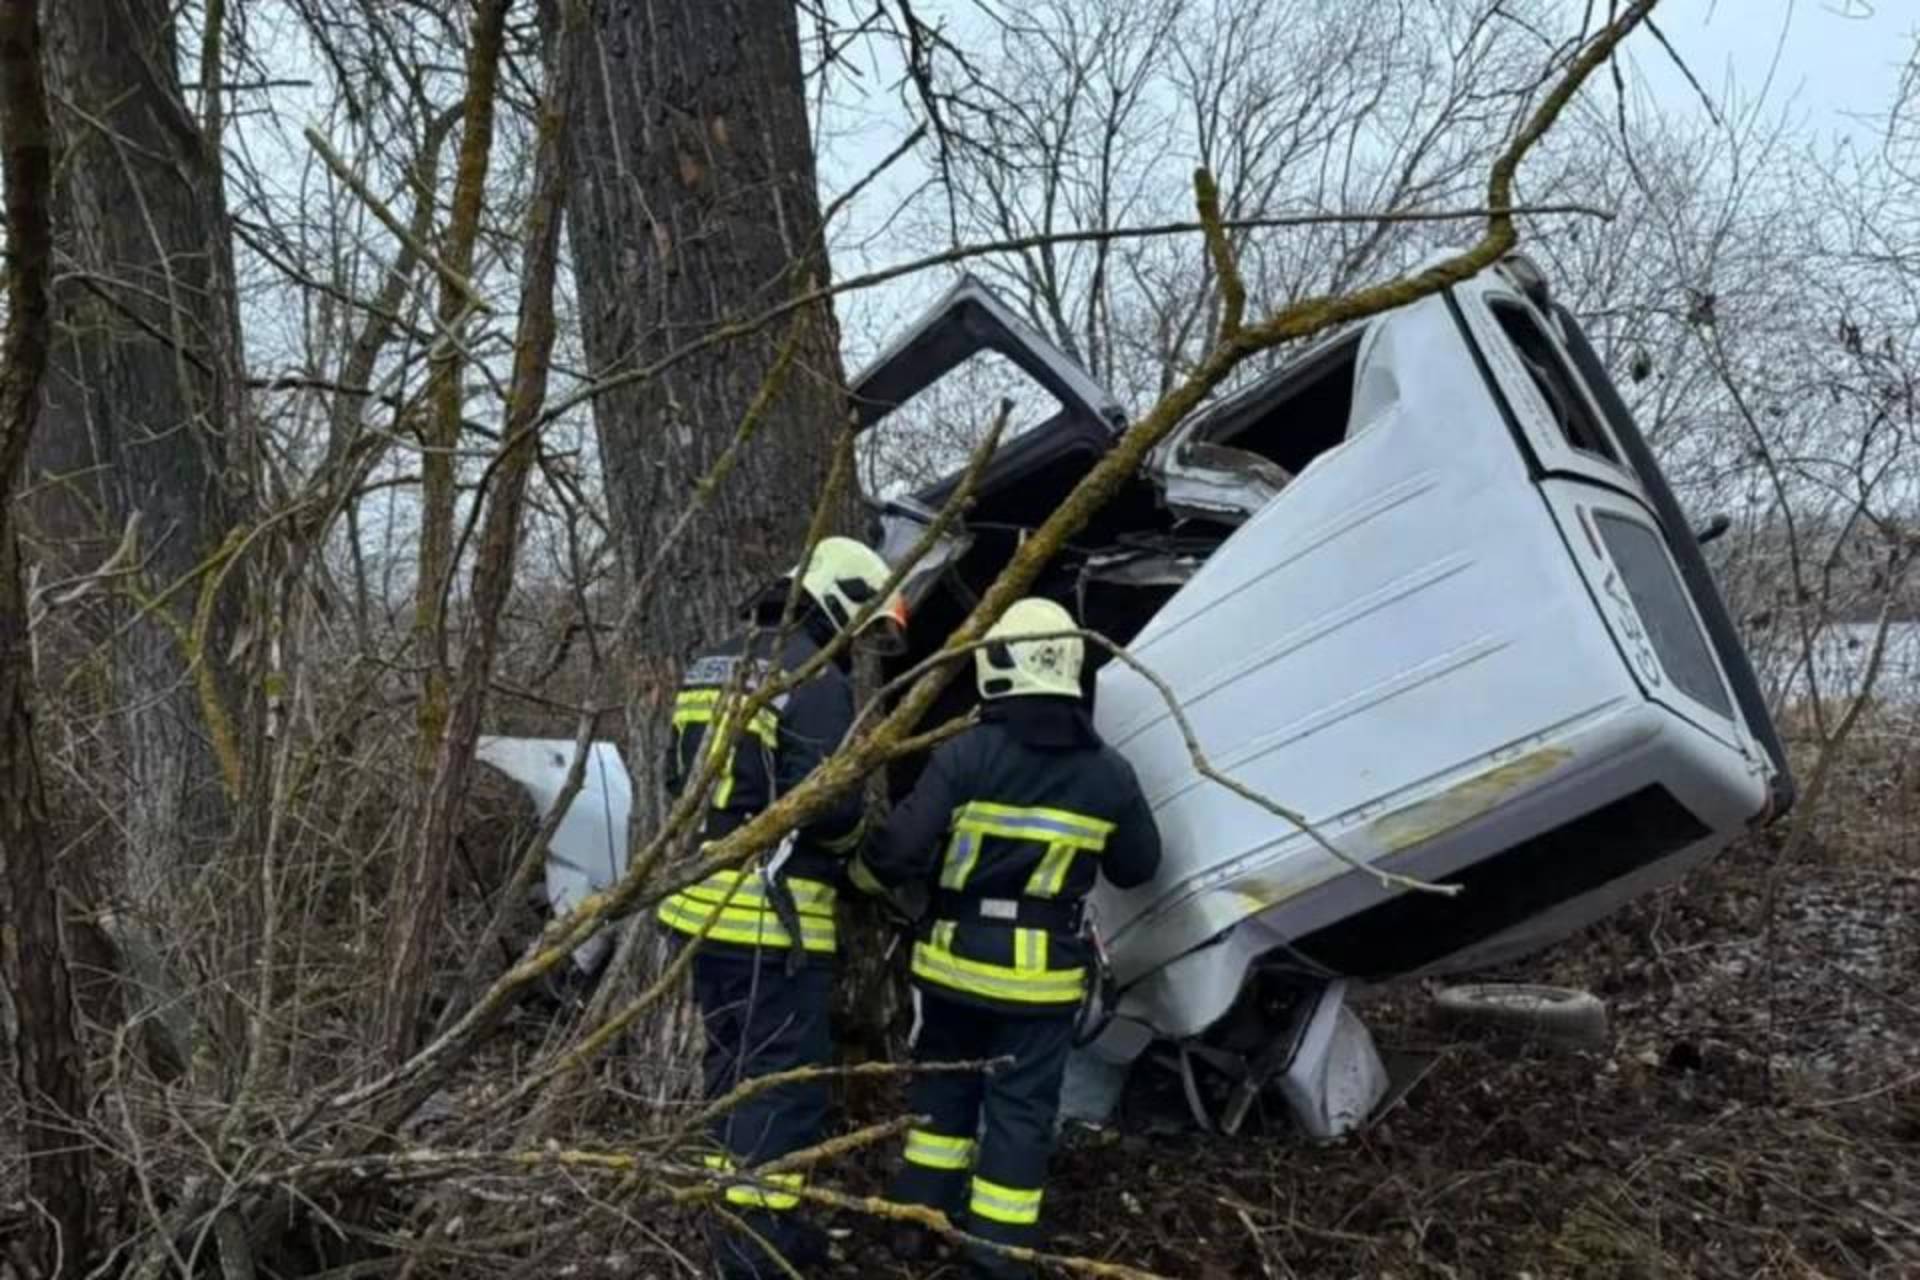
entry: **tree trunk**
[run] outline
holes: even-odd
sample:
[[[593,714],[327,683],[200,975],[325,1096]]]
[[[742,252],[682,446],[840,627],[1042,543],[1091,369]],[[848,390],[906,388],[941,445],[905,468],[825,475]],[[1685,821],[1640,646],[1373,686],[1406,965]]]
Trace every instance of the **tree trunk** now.
[[[563,42],[579,89],[568,133],[568,225],[588,364],[598,380],[621,380],[592,402],[630,621],[622,647],[628,668],[628,766],[633,776],[636,838],[659,824],[668,709],[685,657],[738,627],[742,601],[798,558],[848,408],[833,309],[824,303],[634,381],[631,375],[732,320],[749,319],[829,278],[793,0],[590,0],[585,20]],[[605,1010],[622,986],[665,959],[656,934],[640,918],[630,922],[594,1007]],[[696,490],[751,415],[754,435],[719,485],[702,500]],[[848,528],[852,501],[842,501],[830,528]],[[672,531],[695,500],[706,505],[676,536]]]
[[[648,365],[727,322],[757,315],[828,275],[793,0],[595,0],[567,50],[580,87],[580,110],[569,132],[569,223],[586,352],[596,378],[613,379]],[[762,415],[751,445],[653,573],[649,598],[632,602],[637,759],[636,825],[645,830],[657,817],[660,734],[679,666],[693,648],[737,627],[744,597],[789,566],[800,551],[847,409],[833,312],[824,303],[803,314],[798,332],[787,320],[680,361],[657,377],[624,383],[595,399],[595,419],[625,581],[637,585],[776,367],[783,343],[795,342],[791,367]]]
[[[7,218],[7,329],[0,364],[0,896],[0,976],[13,996],[17,1082],[26,1109],[23,1128],[28,1194],[45,1212],[29,1217],[30,1250],[43,1275],[74,1278],[84,1274],[91,1220],[89,1147],[74,1129],[86,1116],[86,1074],[80,1051],[72,989],[62,942],[53,849],[35,739],[32,656],[14,496],[38,416],[40,389],[48,362],[49,283],[52,266],[51,205],[52,155],[40,25],[35,4],[0,6],[0,143],[4,144],[5,205]]]
[[[137,573],[125,580],[127,605],[84,639],[113,634],[111,694],[124,735],[122,811],[128,899],[143,908],[164,900],[227,837],[246,748],[235,726],[245,718],[230,660],[241,596],[234,573],[219,594],[207,597],[244,504],[247,417],[232,266],[217,150],[181,97],[173,8],[163,0],[61,0],[47,6],[48,80],[62,108],[57,123],[63,158],[55,188],[59,243],[67,264],[55,297],[55,346],[41,431],[30,461],[44,490],[34,512],[43,557],[59,572],[86,572],[120,541],[129,520],[138,517]]]
[[[675,363],[653,378],[631,376],[726,323],[753,317],[828,278],[793,0],[590,0],[585,20],[564,42],[579,91],[569,133],[569,229],[586,355],[596,380],[624,380],[596,397],[594,411],[629,618],[623,645],[629,672],[629,767],[635,781],[633,828],[637,835],[654,830],[662,813],[661,770],[672,694],[683,661],[741,624],[738,610],[749,594],[789,567],[801,551],[848,409],[833,310],[823,303]],[[675,541],[671,532],[750,413],[754,438]],[[632,977],[630,951],[662,959],[645,921],[633,921],[615,959],[621,981]],[[851,500],[841,501],[829,527],[844,530],[854,517]],[[622,984],[607,982],[597,1006]]]

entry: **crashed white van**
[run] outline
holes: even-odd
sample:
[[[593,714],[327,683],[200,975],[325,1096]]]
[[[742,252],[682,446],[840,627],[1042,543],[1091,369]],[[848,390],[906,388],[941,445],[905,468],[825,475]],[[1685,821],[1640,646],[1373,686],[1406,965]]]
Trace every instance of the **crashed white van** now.
[[[1685,870],[1791,806],[1794,788],[1781,745],[1693,533],[1583,332],[1528,261],[1516,255],[1465,284],[1326,337],[1269,375],[1184,421],[1035,585],[1131,652],[1171,687],[1213,768],[1306,817],[1345,860],[1290,822],[1201,776],[1161,695],[1138,674],[1091,651],[1088,681],[1098,728],[1132,763],[1157,814],[1166,853],[1158,877],[1134,891],[1098,890],[1094,906],[1113,972],[1110,1015],[1072,1063],[1066,1108],[1081,1119],[1104,1119],[1142,1055],[1177,1066],[1201,1121],[1230,1130],[1271,1083],[1310,1133],[1327,1136],[1361,1125],[1392,1089],[1369,1036],[1343,1005],[1348,983],[1457,971],[1511,959],[1566,935]],[[995,352],[1048,391],[1059,413],[1004,444],[985,469],[966,515],[909,580],[913,639],[902,668],[935,650],[1018,546],[1112,445],[1128,420],[1122,406],[976,281],[967,279],[855,382],[862,419],[874,425],[980,352]],[[957,476],[876,510],[883,552],[897,559],[959,481]],[[1394,889],[1352,863],[1461,887],[1452,897]],[[928,719],[944,719],[973,698],[972,681],[954,680]],[[1195,1083],[1198,1065],[1232,1085],[1223,1110]]]
[[[1511,959],[1559,938],[1674,877],[1792,804],[1792,777],[1759,689],[1687,521],[1582,330],[1518,254],[1465,284],[1324,338],[1267,377],[1183,422],[1039,585],[1093,628],[1119,641],[1172,688],[1213,768],[1302,815],[1348,859],[1461,889],[1454,897],[1391,889],[1287,821],[1200,776],[1161,694],[1123,663],[1100,663],[1090,682],[1099,729],[1132,762],[1155,809],[1166,847],[1162,872],[1144,888],[1095,895],[1118,995],[1115,1017],[1077,1063],[1070,1103],[1094,1117],[1110,1106],[1123,1066],[1156,1041],[1207,1048],[1211,1065],[1239,1061],[1240,1104],[1272,1076],[1315,1132],[1350,1128],[1386,1087],[1363,1032],[1339,1008],[1342,982],[1463,970]],[[1110,446],[1127,417],[1111,398],[976,282],[965,281],[859,381],[865,412],[876,421],[979,350],[995,350],[1051,392],[1062,412],[1001,448],[960,531],[914,579],[914,662],[937,644],[1015,547]],[[952,487],[953,480],[882,511],[886,550],[904,551]],[[1280,1012],[1255,975],[1301,995]],[[958,681],[936,717],[971,695]]]

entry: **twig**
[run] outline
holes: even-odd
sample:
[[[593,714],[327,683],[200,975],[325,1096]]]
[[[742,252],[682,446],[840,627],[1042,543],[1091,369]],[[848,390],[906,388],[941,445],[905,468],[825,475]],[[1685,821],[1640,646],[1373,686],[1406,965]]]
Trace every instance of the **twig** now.
[[[1723,122],[1713,101],[1689,65],[1673,46],[1663,31],[1649,16],[1645,25],[1698,96],[1710,119],[1716,126],[1723,126]]]
[[[667,1157],[646,1153],[603,1151],[563,1147],[551,1143],[541,1148],[509,1150],[416,1148],[411,1150],[312,1159],[256,1173],[243,1180],[247,1186],[268,1187],[303,1183],[341,1173],[362,1179],[397,1177],[423,1172],[447,1175],[469,1167],[502,1167],[527,1171],[554,1169],[612,1175],[630,1175],[638,1173],[673,1174],[674,1166]],[[911,1126],[911,1116],[836,1137],[747,1169],[728,1171],[718,1177],[733,1181],[815,1165],[892,1136]],[[709,1192],[706,1183],[717,1175],[701,1169],[702,1186],[664,1190],[665,1197],[674,1201],[697,1199]]]
[[[926,124],[918,126],[891,151],[847,189],[836,196],[822,213],[821,226],[829,225],[836,215],[924,138],[926,131]]]
[[[873,1062],[831,1067],[809,1066],[771,1073],[746,1080],[723,1096],[710,1102],[692,1115],[681,1128],[689,1130],[699,1128],[750,1099],[785,1085],[819,1080],[925,1074],[993,1073],[1012,1065],[1015,1061],[1010,1055],[988,1059],[936,1064]]]
[[[1148,239],[1207,231],[1207,223],[1196,220],[1146,225],[1140,227],[1046,233],[987,241],[943,251],[850,277],[830,285],[818,287],[751,318],[723,325],[645,366],[628,370],[583,388],[549,407],[546,417],[556,418],[619,388],[654,378],[702,351],[747,337],[791,312],[846,293],[869,289],[915,274],[984,257],[1058,245]],[[1509,203],[1456,210],[1301,214],[1221,221],[1218,225],[1225,232],[1332,224],[1453,222],[1513,216],[1577,215],[1612,221],[1614,212],[1576,203],[1515,206]]]
[[[493,309],[462,274],[456,271],[428,246],[379,196],[372,192],[346,162],[314,127],[310,125],[304,129],[304,136],[332,173],[353,192],[410,254],[431,266],[446,287],[458,293],[470,309],[485,314],[491,314]]]
[[[1336,847],[1305,815],[1280,804],[1214,768],[1206,758],[1190,722],[1171,689],[1164,680],[1122,646],[1095,632],[1087,631],[1084,635],[1151,684],[1163,700],[1181,733],[1196,772],[1243,799],[1296,826],[1325,851],[1353,869],[1374,877],[1385,888],[1398,888],[1450,897],[1460,894],[1463,885],[1433,883],[1372,866]]]
[[[917,1124],[926,1122],[926,1117],[909,1115],[867,1126],[850,1133],[821,1141],[809,1147],[762,1163],[745,1172],[750,1175],[771,1175],[809,1169],[830,1160],[899,1136]],[[738,1180],[740,1172],[731,1172],[725,1176],[729,1181]]]
[[[714,1205],[711,1210],[758,1247],[762,1255],[770,1259],[789,1280],[806,1280],[780,1251],[755,1227],[729,1208],[722,1205]]]
[[[1865,1102],[1899,1090],[1920,1081],[1920,1071],[1914,1071],[1867,1090],[1839,1098],[1814,1100],[1802,1104],[1806,1109],[1816,1111],[1841,1108]]]
[[[1376,878],[1384,886],[1453,897],[1463,891],[1463,885],[1428,882],[1373,866],[1341,850],[1302,813],[1281,804],[1212,767],[1199,743],[1198,736],[1170,686],[1122,645],[1097,632],[1080,627],[1024,637],[1033,641],[1074,637],[1096,645],[1147,681],[1155,690],[1175,722],[1196,773],[1295,826],[1328,853],[1355,870]],[[948,645],[897,677],[882,689],[880,697],[895,687],[910,683],[939,666],[954,663],[993,641],[983,638],[960,645]]]

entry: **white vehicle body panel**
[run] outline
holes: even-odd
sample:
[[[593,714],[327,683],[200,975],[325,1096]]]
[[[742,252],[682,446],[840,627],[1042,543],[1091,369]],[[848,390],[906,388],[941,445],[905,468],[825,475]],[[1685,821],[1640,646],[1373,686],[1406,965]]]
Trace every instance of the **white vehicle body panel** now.
[[[545,866],[545,900],[556,916],[566,913],[588,895],[610,888],[627,869],[628,829],[631,807],[631,779],[613,743],[593,742],[589,749],[579,792],[554,831]],[[481,736],[474,757],[495,768],[525,789],[543,820],[553,811],[572,767],[575,751],[574,740]],[[595,972],[604,961],[613,940],[602,933],[590,939],[572,954],[575,965],[585,972]]]

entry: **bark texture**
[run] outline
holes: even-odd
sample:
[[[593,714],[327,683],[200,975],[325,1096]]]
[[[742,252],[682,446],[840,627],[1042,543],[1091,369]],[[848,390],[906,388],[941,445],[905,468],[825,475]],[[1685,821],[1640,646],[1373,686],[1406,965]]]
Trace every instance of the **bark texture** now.
[[[88,1146],[73,1127],[86,1113],[86,1075],[78,1040],[73,992],[63,946],[50,826],[35,739],[33,665],[15,496],[36,423],[48,355],[52,158],[40,23],[35,4],[0,5],[0,143],[4,143],[8,325],[0,358],[0,895],[0,969],[16,1011],[16,1079],[25,1107],[23,1133],[29,1194],[46,1212],[28,1217],[29,1249],[43,1275],[75,1278],[83,1274],[92,1215]]]
[[[795,13],[793,0],[592,0],[563,49],[578,88],[569,139],[569,224],[586,352],[597,379],[632,374],[727,322],[749,317],[828,276]],[[824,303],[798,318],[678,362],[657,377],[626,382],[596,398],[594,411],[623,573],[629,590],[646,581],[630,630],[636,828],[649,830],[659,818],[659,769],[668,703],[681,665],[693,649],[739,625],[738,608],[749,594],[787,567],[799,552],[848,411],[832,309]],[[656,563],[671,530],[755,404],[753,438],[674,546]],[[853,509],[845,502],[833,522],[844,529]]]
[[[217,595],[206,590],[231,549],[228,540],[246,507],[247,418],[230,242],[219,174],[216,110],[202,129],[181,94],[173,8],[164,0],[63,0],[46,6],[49,84],[62,108],[55,121],[62,160],[54,191],[63,273],[54,299],[55,347],[45,394],[46,425],[29,459],[41,492],[34,508],[41,557],[58,573],[94,569],[138,516],[137,572],[117,581],[125,590],[117,617],[86,629],[89,644],[113,633],[110,680],[97,682],[102,697],[120,708],[126,891],[136,909],[153,904],[225,839],[246,749],[235,723],[244,717],[230,663],[240,604],[237,573]]]

